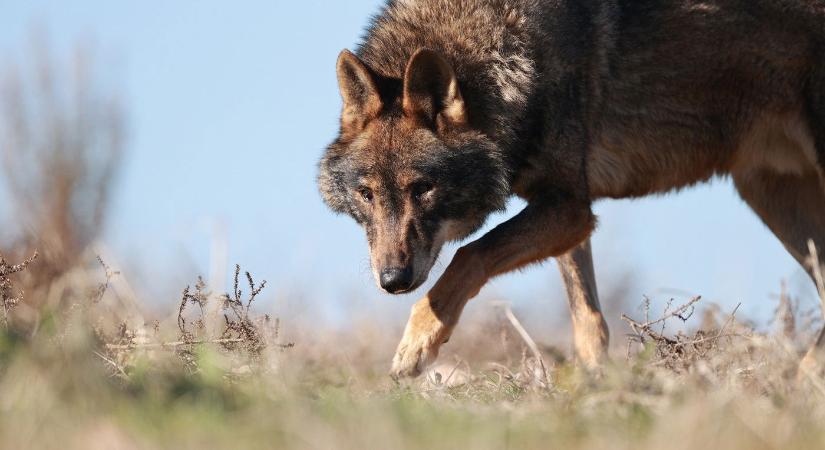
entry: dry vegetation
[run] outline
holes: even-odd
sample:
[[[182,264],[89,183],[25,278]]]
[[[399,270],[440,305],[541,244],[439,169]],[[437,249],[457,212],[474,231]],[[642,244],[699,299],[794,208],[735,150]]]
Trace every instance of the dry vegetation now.
[[[479,329],[450,347],[461,358],[445,356],[441,365],[418,381],[395,383],[384,374],[393,336],[365,326],[336,335],[322,331],[313,336],[291,327],[296,343],[281,340],[278,320],[255,313],[254,301],[263,287],[237,273],[233,294],[210,294],[202,281],[183,291],[178,308],[164,320],[154,321],[118,315],[119,294],[105,287],[124,275],[90,264],[89,274],[98,277],[72,289],[63,309],[42,314],[37,327],[16,327],[13,317],[0,331],[0,446],[13,447],[185,448],[239,446],[257,448],[632,448],[821,448],[825,438],[825,392],[819,377],[796,382],[801,341],[811,341],[822,320],[806,321],[787,296],[779,303],[776,332],[757,333],[734,313],[702,306],[698,298],[684,305],[670,305],[657,316],[646,301],[635,319],[628,316],[628,355],[615,355],[614,363],[598,374],[587,373],[535,344],[509,309],[495,308],[489,311],[499,321],[466,325]],[[20,298],[10,272],[27,269],[24,264],[4,266],[4,298]],[[209,327],[208,303],[218,301],[222,313],[215,329]],[[692,311],[704,310],[701,320]]]
[[[804,349],[822,326],[819,311],[805,311],[784,291],[778,303],[774,331],[757,331],[735,311],[725,312],[696,298],[683,305],[670,303],[658,314],[646,299],[639,311],[626,311],[624,329],[613,327],[614,340],[627,336],[627,349],[600,373],[583,372],[565,358],[568,353],[537,343],[505,304],[485,312],[491,320],[485,323],[466,322],[437,367],[418,381],[395,383],[385,373],[400,330],[388,331],[367,323],[341,331],[320,330],[298,323],[283,325],[256,307],[266,285],[236,267],[231,293],[213,293],[202,279],[182,291],[177,305],[156,319],[129,287],[126,275],[97,257],[94,248],[104,220],[108,194],[122,154],[123,116],[113,98],[94,89],[88,59],[79,55],[73,64],[77,83],[63,87],[43,51],[29,75],[14,69],[5,80],[0,124],[6,181],[13,203],[5,228],[20,231],[0,244],[0,298],[4,305],[0,322],[0,447],[5,448],[534,448],[676,449],[685,448],[765,449],[825,447],[825,389],[822,378],[810,372],[797,382],[797,366]]]

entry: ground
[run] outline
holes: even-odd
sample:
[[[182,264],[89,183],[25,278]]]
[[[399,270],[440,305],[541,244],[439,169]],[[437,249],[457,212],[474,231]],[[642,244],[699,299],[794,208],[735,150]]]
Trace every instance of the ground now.
[[[181,307],[166,321],[141,323],[111,316],[118,296],[106,290],[115,273],[106,267],[106,281],[96,286],[92,283],[64,292],[67,304],[53,310],[43,307],[35,319],[27,319],[18,305],[0,334],[0,445],[4,448],[404,448],[453,449],[558,448],[653,449],[724,448],[729,449],[824,448],[825,390],[822,379],[810,373],[798,379],[796,365],[815,324],[802,326],[790,300],[783,300],[777,312],[777,331],[757,332],[734,313],[701,306],[701,299],[654,314],[646,304],[626,319],[627,351],[614,353],[612,362],[596,373],[582,370],[561,351],[547,347],[518,332],[518,318],[466,325],[468,331],[451,344],[438,366],[421,379],[394,381],[387,374],[392,343],[385,331],[363,327],[337,332],[301,332],[266,315],[256,315],[254,300],[261,286],[241,275],[232,295],[215,296],[200,282],[181,296]],[[211,326],[207,316],[214,301],[225,316]],[[8,279],[5,300],[15,290]]]

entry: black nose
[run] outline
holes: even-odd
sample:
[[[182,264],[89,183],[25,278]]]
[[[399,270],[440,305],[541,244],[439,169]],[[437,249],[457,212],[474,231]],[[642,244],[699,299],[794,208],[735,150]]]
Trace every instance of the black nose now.
[[[392,294],[399,293],[408,290],[412,286],[413,278],[412,268],[409,267],[405,268],[388,268],[383,270],[380,275],[380,284],[383,289]]]

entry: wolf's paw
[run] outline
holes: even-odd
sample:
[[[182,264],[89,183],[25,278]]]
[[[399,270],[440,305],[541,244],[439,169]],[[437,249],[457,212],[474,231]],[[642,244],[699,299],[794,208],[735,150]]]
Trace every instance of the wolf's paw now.
[[[437,358],[440,346],[448,340],[452,330],[431,310],[429,298],[425,298],[413,306],[411,315],[393,361],[391,376],[396,379],[403,378],[413,378],[418,376]]]

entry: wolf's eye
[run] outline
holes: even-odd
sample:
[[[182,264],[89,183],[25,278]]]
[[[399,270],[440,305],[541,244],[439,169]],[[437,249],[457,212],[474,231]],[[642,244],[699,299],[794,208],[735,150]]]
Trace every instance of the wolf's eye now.
[[[431,183],[425,182],[421,182],[415,184],[412,188],[412,194],[417,200],[421,200],[423,197],[434,189],[434,187]]]
[[[359,195],[367,202],[370,203],[373,201],[374,197],[373,192],[369,188],[363,187],[358,190]]]

